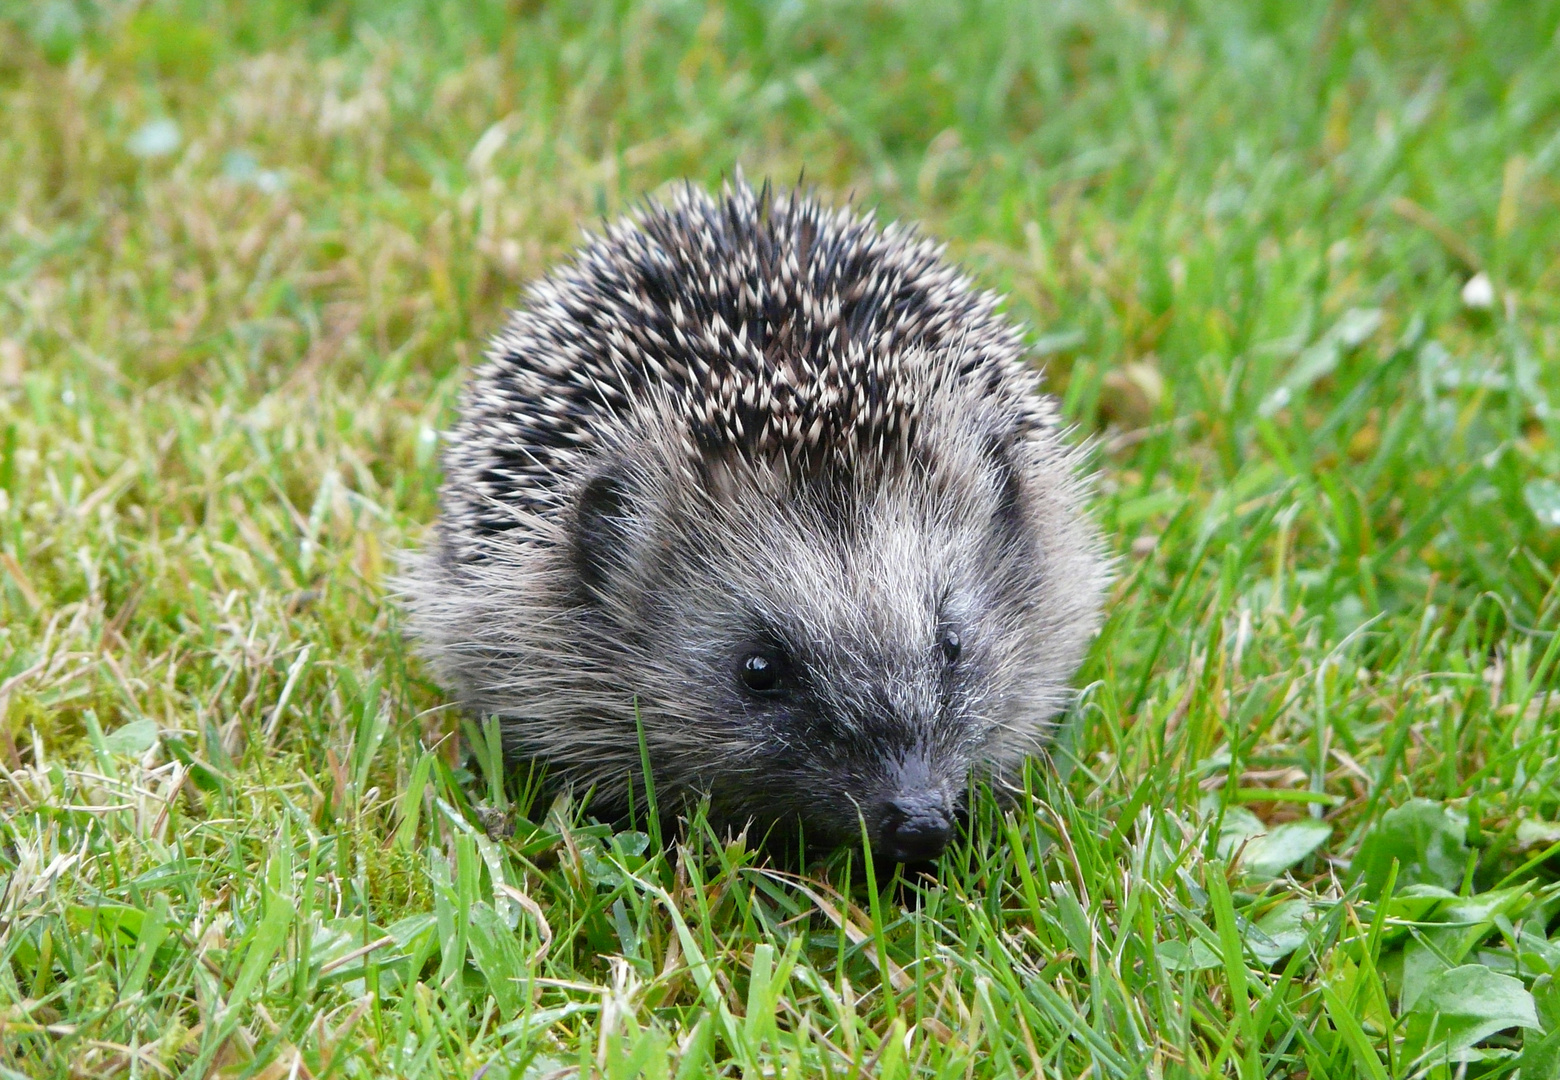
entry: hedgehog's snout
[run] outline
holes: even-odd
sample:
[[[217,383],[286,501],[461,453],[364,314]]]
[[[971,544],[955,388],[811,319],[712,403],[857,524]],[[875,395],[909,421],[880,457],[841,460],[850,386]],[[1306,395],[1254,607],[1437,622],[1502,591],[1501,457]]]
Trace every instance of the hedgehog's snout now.
[[[916,791],[903,794],[888,800],[879,822],[879,850],[884,857],[896,863],[910,864],[934,860],[944,852],[953,831],[952,807],[939,791]]]
[[[955,808],[944,784],[940,783],[925,758],[916,755],[900,762],[894,771],[892,787],[875,812],[876,836],[874,850],[880,857],[895,863],[912,864],[936,860],[946,848],[954,830]]]

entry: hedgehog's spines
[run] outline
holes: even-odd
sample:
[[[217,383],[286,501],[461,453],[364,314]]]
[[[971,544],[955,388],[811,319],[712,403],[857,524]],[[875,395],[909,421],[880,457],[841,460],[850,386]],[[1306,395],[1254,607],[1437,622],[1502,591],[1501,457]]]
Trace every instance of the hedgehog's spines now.
[[[950,348],[950,334],[961,333],[962,378],[983,369],[991,387],[1012,380],[1023,364],[1016,333],[994,314],[995,297],[970,291],[967,278],[941,261],[941,248],[897,222],[875,231],[870,213],[830,211],[796,189],[779,198],[767,182],[755,193],[738,172],[715,200],[692,185],[678,185],[667,205],[645,204],[588,240],[577,260],[531,288],[528,309],[497,337],[467,400],[467,421],[452,441],[448,462],[457,495],[463,474],[478,495],[536,506],[554,505],[570,447],[598,445],[625,419],[648,384],[665,388],[668,402],[689,427],[695,453],[737,452],[846,466],[867,447],[889,449],[917,437],[915,355]]]

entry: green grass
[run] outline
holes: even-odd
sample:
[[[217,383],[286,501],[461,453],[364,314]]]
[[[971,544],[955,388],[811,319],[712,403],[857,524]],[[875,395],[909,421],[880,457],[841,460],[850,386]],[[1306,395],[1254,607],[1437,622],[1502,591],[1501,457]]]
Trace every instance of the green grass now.
[[[0,6],[0,82],[0,1063],[6,1076],[872,1076],[1239,1077],[1554,1076],[1560,1059],[1560,711],[1549,696],[1560,679],[1560,5],[1550,0],[1409,2],[789,3],[65,3]],[[407,650],[385,578],[435,512],[437,441],[463,376],[509,303],[589,225],[677,176],[715,183],[737,164],[922,221],[1024,318],[1102,472],[1097,510],[1122,558],[1109,621],[1083,671],[1061,771],[1037,766],[1019,807],[983,809],[931,888],[881,887],[844,857],[795,880],[696,828],[679,852],[525,799],[523,777],[501,784]]]

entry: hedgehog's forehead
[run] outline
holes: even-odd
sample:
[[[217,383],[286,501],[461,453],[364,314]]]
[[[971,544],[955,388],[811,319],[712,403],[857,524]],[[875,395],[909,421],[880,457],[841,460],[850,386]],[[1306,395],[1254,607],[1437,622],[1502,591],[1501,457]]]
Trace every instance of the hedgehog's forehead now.
[[[859,476],[837,478],[832,482],[786,480],[782,465],[766,470],[729,463],[717,490],[701,485],[690,503],[674,512],[680,520],[696,522],[701,573],[728,585],[745,605],[821,634],[921,640],[980,541],[968,535],[986,515],[975,497],[943,498],[916,483],[873,483]]]

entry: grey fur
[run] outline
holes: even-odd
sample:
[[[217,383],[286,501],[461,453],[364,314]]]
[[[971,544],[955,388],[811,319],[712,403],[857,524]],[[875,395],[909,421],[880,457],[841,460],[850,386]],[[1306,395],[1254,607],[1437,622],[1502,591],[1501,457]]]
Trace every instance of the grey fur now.
[[[641,723],[662,807],[676,812],[706,794],[718,823],[802,821],[809,843],[843,844],[859,836],[861,813],[876,847],[885,806],[909,793],[954,808],[971,773],[1001,781],[1044,744],[1098,619],[1107,573],[1078,468],[1015,327],[927,239],[797,194],[757,193],[739,179],[715,198],[691,186],[615,225],[530,290],[469,385],[446,455],[441,520],[400,585],[423,653],[469,711],[500,717],[510,753],[547,762],[554,779],[594,793],[598,810],[621,814],[640,769]],[[741,665],[755,650],[788,662],[789,678],[779,695],[757,696],[741,684]],[[939,642],[951,629],[963,645],[953,663]]]

